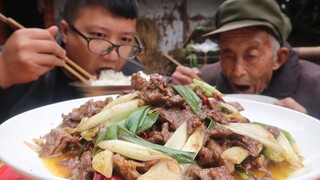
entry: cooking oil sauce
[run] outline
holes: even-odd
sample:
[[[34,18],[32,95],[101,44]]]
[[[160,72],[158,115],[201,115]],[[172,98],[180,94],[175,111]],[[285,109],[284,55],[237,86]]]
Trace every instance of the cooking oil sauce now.
[[[52,158],[42,158],[43,163],[44,165],[50,172],[52,174],[59,177],[67,178],[71,176],[72,168],[69,168],[65,166],[60,165],[58,164],[62,161],[67,161],[67,160],[75,157],[75,155],[73,154],[63,154],[63,155]]]
[[[295,170],[287,163],[277,163],[269,162],[268,166],[267,168],[270,173],[271,171],[271,175],[272,179],[278,180],[282,180],[286,179],[291,175],[292,175]],[[254,174],[255,176],[262,177],[263,177],[267,174],[264,172],[260,171],[256,169],[252,169],[254,170],[249,170],[249,173]],[[240,180],[243,179],[239,176],[241,175],[236,175],[236,180]]]
[[[69,159],[73,158],[76,156],[73,154],[63,154],[63,155],[53,158],[42,158],[43,161],[46,168],[53,174],[60,177],[67,178],[71,176],[71,173],[72,169],[58,164],[60,163],[58,162]],[[279,180],[283,180],[290,176],[295,170],[287,163],[277,163],[269,162],[268,167],[267,169],[271,172],[272,178],[273,179]],[[249,172],[259,177],[261,177],[265,176],[265,172],[264,172],[257,170],[250,170]],[[239,180],[243,179],[238,175],[236,175],[235,179]]]
[[[280,180],[287,179],[291,174],[292,176],[293,172],[297,169],[292,168],[289,163],[269,163],[268,170],[271,171],[273,180],[274,179]]]

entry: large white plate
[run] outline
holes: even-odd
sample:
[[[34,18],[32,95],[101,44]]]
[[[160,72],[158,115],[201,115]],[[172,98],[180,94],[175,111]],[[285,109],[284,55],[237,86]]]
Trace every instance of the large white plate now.
[[[65,179],[51,175],[43,165],[37,154],[24,144],[24,141],[31,142],[32,138],[38,137],[47,133],[61,122],[61,114],[70,112],[74,107],[78,107],[91,98],[84,98],[50,105],[35,109],[16,116],[12,118],[0,125],[0,159],[9,166],[17,170],[27,176],[34,179],[43,179],[60,180]],[[320,122],[316,119],[301,113],[285,108],[269,104],[253,101],[226,97],[225,100],[230,101],[238,101],[245,109],[242,114],[247,117],[252,121],[262,122],[277,126],[287,130],[292,133],[302,154],[305,158],[304,163],[305,167],[294,174],[289,179],[301,180],[310,179],[315,179],[320,176]],[[95,97],[95,99],[100,99],[105,97]]]
[[[231,97],[240,99],[244,99],[256,101],[272,104],[274,104],[275,101],[277,101],[277,99],[273,97],[263,95],[255,94],[226,94],[225,98],[226,97]]]

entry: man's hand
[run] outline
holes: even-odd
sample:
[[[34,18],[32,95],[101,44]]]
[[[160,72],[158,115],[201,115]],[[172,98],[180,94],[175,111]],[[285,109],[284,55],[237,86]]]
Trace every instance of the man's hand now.
[[[300,104],[292,98],[291,97],[287,97],[287,98],[282,99],[274,102],[274,104],[284,107],[292,109],[303,113],[307,114],[307,110]]]
[[[65,57],[65,50],[59,46],[54,38],[58,31],[58,29],[55,25],[47,29],[32,28],[20,29],[14,32],[8,39],[3,47],[3,49],[0,53],[0,85],[2,88],[6,88],[18,83],[27,83],[37,79],[42,75],[50,70],[56,66],[63,66],[65,63],[62,57]]]
[[[177,66],[176,70],[175,71],[172,75],[172,82],[173,84],[177,84],[186,85],[191,83],[192,81],[192,79],[200,79],[200,70],[197,68],[191,68],[184,66]]]

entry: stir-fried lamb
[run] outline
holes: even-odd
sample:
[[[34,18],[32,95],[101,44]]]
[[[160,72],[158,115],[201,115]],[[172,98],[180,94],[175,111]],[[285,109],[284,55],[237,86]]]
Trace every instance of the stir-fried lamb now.
[[[144,139],[154,144],[165,145],[173,134],[183,123],[187,122],[187,132],[189,136],[196,131],[196,129],[202,126],[208,127],[212,121],[219,124],[205,130],[204,138],[202,146],[194,158],[197,165],[193,165],[184,173],[183,178],[187,180],[196,179],[235,179],[235,163],[229,161],[222,158],[222,153],[230,147],[236,146],[245,149],[248,153],[248,157],[240,165],[245,169],[249,169],[256,168],[267,172],[264,178],[268,180],[271,176],[267,169],[267,165],[269,161],[265,156],[261,154],[261,143],[258,141],[247,136],[240,135],[235,133],[224,125],[231,123],[249,123],[250,121],[242,116],[237,116],[230,112],[220,107],[218,103],[222,102],[233,107],[237,111],[242,111],[243,109],[239,103],[225,103],[222,98],[213,93],[213,97],[217,96],[215,101],[209,100],[202,91],[195,89],[195,94],[202,100],[201,110],[199,114],[195,114],[193,109],[188,106],[188,102],[175,89],[170,86],[166,80],[157,75],[152,75],[148,82],[138,74],[133,74],[131,81],[132,85],[139,93],[137,98],[141,100],[155,111],[160,112],[157,120],[151,128],[139,134]],[[72,168],[70,179],[92,179],[95,173],[96,173],[91,163],[97,147],[93,147],[100,133],[106,131],[105,125],[101,124],[91,131],[94,132],[91,141],[86,140],[81,133],[73,130],[86,118],[89,118],[97,114],[108,104],[112,101],[109,97],[103,101],[95,101],[91,100],[80,107],[75,109],[67,115],[62,115],[63,120],[62,124],[45,136],[46,142],[42,147],[39,156],[43,158],[48,158],[71,152],[76,155],[70,159],[60,161],[60,165],[64,165]],[[119,177],[125,179],[136,179],[146,172],[160,160],[154,160],[143,162],[130,159],[119,154],[115,153],[112,159],[113,163],[114,174]],[[279,129],[271,126],[265,128],[275,136],[280,134]]]

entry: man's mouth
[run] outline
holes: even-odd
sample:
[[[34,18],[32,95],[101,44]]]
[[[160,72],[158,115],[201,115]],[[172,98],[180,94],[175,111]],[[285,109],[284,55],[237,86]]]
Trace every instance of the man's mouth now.
[[[249,90],[250,88],[250,86],[248,85],[234,85],[235,89],[236,89],[237,93],[242,92],[243,93]]]

